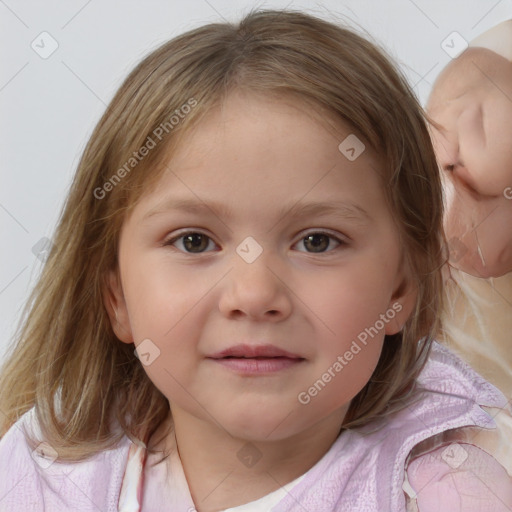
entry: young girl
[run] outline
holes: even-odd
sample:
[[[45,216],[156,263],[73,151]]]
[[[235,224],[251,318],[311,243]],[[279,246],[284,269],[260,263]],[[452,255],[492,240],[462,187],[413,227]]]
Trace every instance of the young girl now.
[[[490,430],[496,426],[484,407],[507,407],[504,395],[433,340],[440,306],[443,256],[441,188],[437,165],[421,110],[406,83],[376,46],[348,30],[299,12],[257,11],[246,16],[239,25],[214,24],[193,30],[165,44],[143,60],[125,81],[98,125],[84,153],[54,239],[54,247],[33,296],[17,346],[3,368],[1,383],[0,502],[1,510],[160,511],[374,511],[505,510],[512,505],[512,479],[492,456],[460,439],[465,427]]]

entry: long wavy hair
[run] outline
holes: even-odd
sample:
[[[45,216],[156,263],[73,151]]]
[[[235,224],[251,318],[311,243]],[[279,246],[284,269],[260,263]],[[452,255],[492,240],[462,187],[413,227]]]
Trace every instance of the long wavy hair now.
[[[385,338],[381,358],[369,382],[352,401],[344,425],[357,426],[402,405],[424,363],[437,328],[442,298],[441,268],[444,261],[442,226],[442,194],[438,169],[422,109],[406,80],[383,49],[355,31],[299,11],[257,10],[249,12],[239,23],[213,23],[191,30],[163,44],[143,59],[126,78],[99,121],[83,153],[53,238],[54,246],[26,306],[15,339],[0,376],[0,436],[4,434],[24,413],[33,408],[43,437],[58,452],[60,460],[77,461],[114,447],[125,434],[135,442],[148,440],[169,414],[169,402],[147,376],[131,345],[119,341],[114,335],[103,299],[107,272],[116,268],[119,233],[125,216],[163,172],[163,163],[182,138],[235,88],[267,94],[291,94],[334,119],[347,122],[358,136],[383,156],[385,194],[399,229],[405,259],[418,288],[416,307],[401,332]],[[35,447],[38,440],[28,440]]]

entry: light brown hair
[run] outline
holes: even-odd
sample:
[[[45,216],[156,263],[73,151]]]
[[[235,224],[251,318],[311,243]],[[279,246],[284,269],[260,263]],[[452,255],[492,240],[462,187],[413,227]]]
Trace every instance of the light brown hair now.
[[[351,126],[356,134],[383,156],[383,185],[401,236],[405,261],[411,271],[418,289],[415,310],[400,333],[386,337],[380,361],[370,381],[352,401],[345,424],[353,427],[400,406],[424,363],[436,329],[441,303],[442,229],[442,198],[438,169],[422,110],[404,77],[397,70],[383,50],[354,31],[298,11],[251,11],[239,24],[215,23],[191,30],[162,45],[141,61],[124,81],[96,127],[81,158],[53,240],[54,247],[31,296],[12,351],[0,374],[0,410],[6,415],[1,418],[0,435],[4,434],[14,421],[34,406],[44,439],[58,451],[60,460],[79,460],[114,446],[125,433],[133,440],[148,439],[169,413],[169,402],[153,384],[134,354],[134,346],[119,342],[113,331],[103,301],[106,272],[116,268],[119,232],[126,214],[163,172],[163,163],[183,136],[235,88],[268,94],[291,94]],[[165,122],[169,132],[133,169],[125,166]],[[168,122],[175,112],[188,110],[171,129]]]

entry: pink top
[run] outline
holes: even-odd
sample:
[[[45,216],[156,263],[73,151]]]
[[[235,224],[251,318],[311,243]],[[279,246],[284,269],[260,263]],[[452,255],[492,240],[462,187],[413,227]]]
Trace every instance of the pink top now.
[[[467,437],[458,436],[467,426],[494,429],[495,423],[485,408],[509,408],[505,396],[444,347],[434,344],[429,360],[418,380],[417,388],[404,409],[360,428],[344,431],[335,441],[328,452],[304,475],[281,490],[254,502],[228,510],[234,512],[263,510],[277,512],[307,511],[380,512],[504,511],[512,509],[512,478],[493,457],[467,441]],[[194,512],[194,507],[179,457],[171,458],[168,475],[165,463],[151,468],[145,464],[145,446],[136,446],[125,436],[115,449],[97,454],[85,461],[74,463],[57,462],[51,447],[47,445],[31,454],[22,428],[29,425],[37,427],[34,408],[19,419],[0,441],[0,511],[79,511],[126,512],[171,510],[175,512]]]

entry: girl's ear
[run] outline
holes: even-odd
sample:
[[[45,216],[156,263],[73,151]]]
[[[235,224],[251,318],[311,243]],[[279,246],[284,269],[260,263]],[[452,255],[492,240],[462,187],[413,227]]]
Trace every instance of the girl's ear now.
[[[115,270],[109,270],[106,275],[103,290],[103,301],[107,311],[110,321],[113,330],[119,340],[128,344],[134,342],[127,308],[117,267]]]
[[[397,281],[397,286],[390,300],[388,312],[386,316],[391,319],[385,324],[385,334],[390,335],[398,333],[403,327],[415,309],[418,291],[418,289],[409,271],[405,276],[405,272],[401,272]],[[392,312],[395,312],[394,316],[391,318]]]

